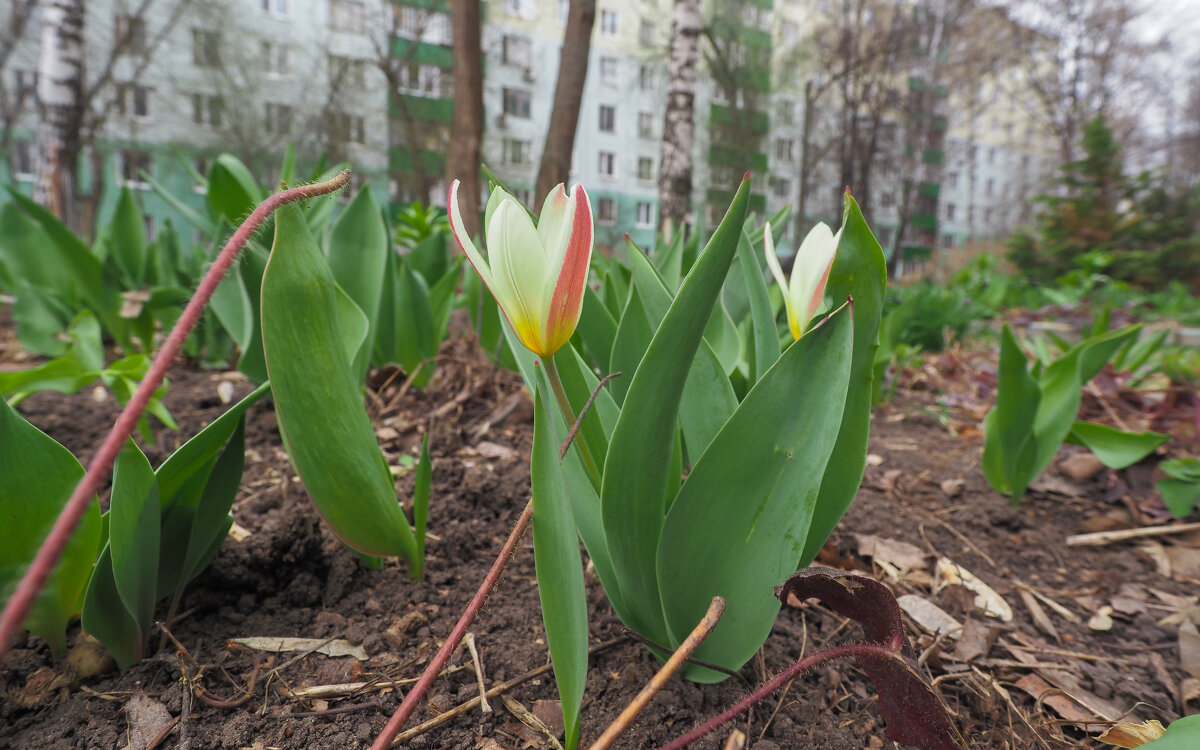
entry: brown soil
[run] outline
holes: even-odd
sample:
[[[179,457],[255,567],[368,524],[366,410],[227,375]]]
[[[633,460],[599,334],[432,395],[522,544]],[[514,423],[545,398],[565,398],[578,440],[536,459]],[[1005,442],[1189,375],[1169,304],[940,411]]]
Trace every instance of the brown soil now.
[[[446,348],[436,381],[427,393],[378,377],[370,406],[388,456],[412,453],[427,430],[435,463],[427,579],[415,583],[398,564],[370,571],[321,525],[283,451],[269,403],[249,413],[247,470],[233,517],[251,534],[242,541],[228,540],[213,565],[190,587],[172,631],[205,670],[204,685],[213,695],[232,700],[258,670],[252,696],[236,707],[213,707],[187,696],[176,649],[169,646],[131,669],[72,683],[68,666],[53,659],[39,638],[25,637],[0,668],[0,747],[48,749],[128,747],[131,697],[138,690],[182,719],[160,748],[349,748],[369,746],[407,689],[367,690],[349,697],[299,702],[285,692],[307,686],[416,677],[474,593],[527,500],[532,411],[516,376],[493,369],[462,342]],[[1030,674],[1074,679],[1077,698],[1098,697],[1135,716],[1170,721],[1182,712],[1177,625],[1158,623],[1170,610],[1147,590],[1186,597],[1195,581],[1166,578],[1138,544],[1065,548],[1064,538],[1126,512],[1128,493],[1108,501],[1108,472],[1080,485],[1061,478],[1016,509],[989,488],[979,470],[981,443],[977,430],[955,435],[928,416],[922,400],[903,393],[875,415],[868,471],[859,498],[823,553],[823,561],[884,574],[859,552],[861,534],[907,541],[929,554],[927,569],[902,575],[893,591],[920,594],[960,620],[986,626],[992,645],[963,664],[954,641],[939,643],[910,621],[909,634],[967,738],[979,748],[1098,747],[1079,726],[1059,720],[1051,690],[1040,703],[1015,684]],[[754,748],[879,748],[891,746],[875,707],[877,690],[852,663],[838,663],[811,672],[737,724]],[[528,536],[473,627],[488,684],[508,680],[547,662]],[[617,744],[623,748],[656,748],[744,696],[749,686],[736,680],[705,687],[673,679]],[[642,646],[624,641],[593,656],[584,707],[583,743],[595,739],[650,678],[659,664]],[[857,627],[818,605],[785,608],[761,654],[741,671],[748,685],[760,684],[806,652],[857,637]],[[116,414],[116,405],[86,392],[72,397],[43,394],[24,401],[20,411],[86,461]],[[498,699],[491,714],[473,710],[407,742],[407,747],[495,750],[550,746],[544,736],[524,726]],[[231,376],[179,367],[165,400],[181,425],[179,434],[157,429],[158,447],[147,450],[154,463],[222,410],[216,382]],[[961,586],[929,589],[935,556],[949,557],[988,583],[1014,607],[1009,624],[986,617]],[[231,644],[245,635],[343,638],[364,648],[369,658],[273,655]],[[478,694],[472,669],[440,677],[414,725]],[[594,578],[588,578],[592,638],[598,644],[624,633]],[[1082,618],[1075,624],[1047,609],[1057,639],[1035,624],[1016,584],[1026,584]],[[1134,601],[1140,591],[1147,600],[1117,609],[1110,631],[1093,631],[1085,621],[1119,592]],[[510,695],[528,708],[557,697],[552,679],[545,677],[518,686]],[[721,748],[732,731],[728,726],[696,747]],[[411,492],[412,476],[397,480],[403,497]],[[468,665],[471,657],[460,648],[451,664]]]

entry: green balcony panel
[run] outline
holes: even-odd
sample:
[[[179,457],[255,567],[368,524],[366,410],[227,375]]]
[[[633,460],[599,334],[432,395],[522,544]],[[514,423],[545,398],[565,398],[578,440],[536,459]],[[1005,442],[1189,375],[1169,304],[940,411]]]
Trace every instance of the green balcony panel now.
[[[759,135],[765,134],[769,129],[769,118],[766,112],[735,110],[726,105],[711,103],[710,108],[710,122],[713,127],[735,127]]]
[[[389,150],[389,169],[394,172],[407,173],[416,173],[416,168],[413,153],[410,149],[400,147]],[[418,153],[418,157],[422,172],[427,175],[439,175],[445,172],[446,157],[444,153],[423,150]]]
[[[907,261],[924,260],[930,258],[932,254],[932,250],[930,246],[916,245],[911,245],[902,247],[902,258]]]
[[[909,91],[915,93],[923,92],[926,88],[925,82],[922,78],[915,76],[910,76],[908,83]]]
[[[934,116],[930,121],[930,128],[935,132],[943,132],[947,130],[948,126],[948,119],[944,116]]]
[[[918,194],[924,197],[936,199],[940,193],[940,185],[935,182],[922,182],[919,187]]]
[[[910,220],[911,225],[915,228],[928,231],[934,231],[937,227],[937,220],[936,215],[924,213],[915,213]]]
[[[394,117],[407,116],[419,121],[429,121],[449,124],[453,121],[454,105],[453,99],[442,99],[430,98],[408,95],[401,95],[398,102],[393,98],[389,105],[390,114]],[[399,105],[403,103],[403,111]]]
[[[453,68],[453,53],[451,47],[420,42],[416,42],[398,37],[394,42],[392,52],[392,58],[449,69]]]
[[[767,166],[767,154],[758,152],[750,153],[744,153],[734,149],[718,145],[711,145],[708,154],[709,163],[713,165],[730,167],[740,170],[746,170],[756,173],[766,172]]]
[[[938,149],[924,149],[922,153],[922,161],[926,164],[934,166],[940,166],[943,164],[944,154],[942,150]]]

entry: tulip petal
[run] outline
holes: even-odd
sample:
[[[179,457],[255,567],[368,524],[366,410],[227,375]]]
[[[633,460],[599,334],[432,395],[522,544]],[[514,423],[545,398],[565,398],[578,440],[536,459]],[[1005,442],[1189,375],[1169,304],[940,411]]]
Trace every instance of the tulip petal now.
[[[491,226],[492,219],[497,208],[500,204],[506,200],[516,201],[517,199],[500,186],[496,185],[492,190],[485,207],[483,226],[486,228]]]
[[[548,301],[542,287],[547,274],[541,242],[529,216],[521,205],[511,198],[498,202],[488,226],[488,248],[495,284],[492,291],[522,343],[534,352],[545,356],[543,318]]]
[[[798,338],[812,318],[822,308],[825,284],[836,251],[837,241],[828,225],[820,222],[811,229],[797,251],[789,287],[789,297],[799,319],[792,334]]]
[[[841,235],[840,229],[832,238],[828,250],[828,259],[825,263],[825,267],[811,293],[807,305],[806,311],[809,321],[824,308],[824,302],[825,290],[835,258]]]
[[[561,260],[572,230],[572,218],[575,208],[575,192],[569,196],[561,182],[548,194],[539,215],[537,229],[549,265],[556,268],[561,265]]]
[[[764,226],[764,252],[768,266],[783,294],[790,329],[794,339],[798,339],[803,331],[799,328],[798,311],[792,300],[788,282],[783,272],[775,247],[771,226],[769,222]]]
[[[457,242],[485,284],[490,289],[494,289],[493,277],[489,265],[476,248],[462,221],[461,209],[458,200],[459,180],[454,180],[451,184],[447,203],[450,226]]]
[[[570,213],[570,234],[564,238],[561,266],[557,268],[557,279],[551,296],[548,314],[545,324],[546,347],[549,353],[556,351],[570,338],[578,323],[582,307],[584,291],[587,281],[593,242],[593,224],[588,196],[580,184],[572,188],[570,199],[573,209]],[[547,248],[552,257],[555,251]]]

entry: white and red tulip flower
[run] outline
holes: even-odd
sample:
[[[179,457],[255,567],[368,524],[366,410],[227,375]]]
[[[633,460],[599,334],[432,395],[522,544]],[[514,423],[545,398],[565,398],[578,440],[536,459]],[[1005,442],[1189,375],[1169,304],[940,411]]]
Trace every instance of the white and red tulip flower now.
[[[459,180],[455,180],[450,187],[448,205],[451,228],[461,248],[491,292],[522,344],[543,358],[549,358],[570,339],[579,321],[593,244],[593,222],[589,199],[583,187],[577,184],[568,192],[562,184],[557,185],[546,198],[535,227],[528,213],[518,200],[498,186],[493,190],[485,210],[484,225],[488,255],[486,259],[478,251],[464,227],[458,199]]]
[[[804,239],[796,253],[790,280],[785,279],[775,248],[771,227],[769,221],[764,230],[764,249],[767,262],[776,281],[784,292],[784,296],[790,329],[794,339],[799,339],[814,316],[823,311],[825,290],[841,236],[841,229],[835,235],[824,222],[817,223]]]

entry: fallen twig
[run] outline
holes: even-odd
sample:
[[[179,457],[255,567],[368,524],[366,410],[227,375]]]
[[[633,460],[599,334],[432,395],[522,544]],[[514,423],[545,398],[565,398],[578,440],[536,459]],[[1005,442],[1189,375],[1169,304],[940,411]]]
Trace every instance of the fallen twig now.
[[[1200,530],[1200,522],[1177,524],[1155,526],[1080,534],[1067,537],[1066,542],[1067,546],[1102,546],[1130,539],[1157,536],[1177,534]]]
[[[590,750],[606,750],[622,734],[627,731],[633,720],[685,661],[714,629],[725,609],[725,600],[718,596],[713,598],[708,610],[703,618],[649,682],[591,746]]]

